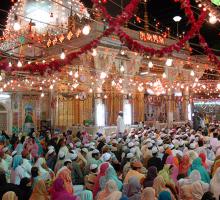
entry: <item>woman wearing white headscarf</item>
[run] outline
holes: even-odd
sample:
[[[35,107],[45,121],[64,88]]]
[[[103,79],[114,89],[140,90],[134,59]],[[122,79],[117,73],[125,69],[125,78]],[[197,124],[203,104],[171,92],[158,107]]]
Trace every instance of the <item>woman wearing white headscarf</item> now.
[[[211,180],[210,187],[211,185],[211,192],[215,195],[213,196],[217,199],[219,199],[220,195],[220,168],[218,168],[215,173],[212,179]]]

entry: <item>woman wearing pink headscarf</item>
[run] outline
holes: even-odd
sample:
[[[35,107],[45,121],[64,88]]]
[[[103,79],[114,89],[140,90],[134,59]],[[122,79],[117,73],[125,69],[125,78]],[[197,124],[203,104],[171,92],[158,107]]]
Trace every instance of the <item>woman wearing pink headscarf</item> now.
[[[172,155],[169,155],[166,160],[166,164],[169,164],[173,166],[172,168],[172,172],[171,176],[172,180],[176,183],[177,182],[177,178],[179,171],[179,166],[178,159]]]
[[[57,178],[54,182],[50,191],[51,196],[51,200],[61,200],[59,199],[66,200],[79,200],[80,198],[76,196],[74,196],[67,192],[64,185],[64,181],[60,178]]]
[[[95,184],[93,190],[93,197],[96,197],[97,194],[100,190],[100,178],[106,175],[106,172],[109,167],[109,163],[106,162],[106,163],[101,164],[100,166],[99,173],[96,178],[95,180]]]

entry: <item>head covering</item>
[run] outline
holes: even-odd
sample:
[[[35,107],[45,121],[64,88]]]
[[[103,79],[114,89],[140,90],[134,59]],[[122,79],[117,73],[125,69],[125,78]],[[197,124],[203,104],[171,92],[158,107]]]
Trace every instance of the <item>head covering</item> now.
[[[93,170],[98,168],[98,165],[96,164],[91,164],[90,166],[90,170]]]
[[[141,200],[155,200],[155,190],[151,187],[146,187],[142,192],[141,196]]]
[[[215,198],[218,199],[220,195],[220,168],[218,168],[215,173],[212,179],[211,180],[210,187],[211,185],[211,191],[214,195]]]
[[[104,162],[109,161],[111,157],[111,154],[109,153],[104,153],[102,157]]]
[[[63,179],[59,178],[57,178],[54,182],[51,189],[51,200],[57,200],[61,199],[66,200],[76,200],[77,198],[77,197],[72,195],[67,192],[64,186],[64,182]]]
[[[127,158],[129,159],[134,157],[134,154],[132,153],[128,153],[126,157]]]
[[[202,180],[201,179],[201,176],[198,170],[193,170],[189,176],[189,180],[190,179],[192,183],[198,181]]]
[[[29,200],[49,200],[48,195],[47,188],[46,190],[45,182],[41,179],[39,179],[35,185],[31,196]]]
[[[18,166],[22,164],[22,156],[21,155],[17,155],[15,156],[14,157],[12,163],[12,168],[15,170]]]
[[[97,197],[96,196],[100,189],[100,184],[99,182],[101,177],[105,176],[106,174],[106,172],[109,167],[109,163],[105,163],[107,162],[103,163],[102,163],[99,168],[99,172],[95,180],[95,184],[93,190],[93,197]]]
[[[141,198],[141,186],[137,178],[138,177],[132,177],[128,180],[128,184],[126,184],[123,191],[124,195],[126,195],[129,199],[136,200],[140,200]]]
[[[85,190],[81,192],[79,196],[80,196],[80,200],[93,200],[93,196],[91,191],[87,190]]]
[[[160,176],[158,176],[154,179],[153,188],[155,189],[156,195],[157,196],[159,196],[159,193],[163,191],[165,188],[165,184],[166,184],[162,176],[158,175]]]
[[[148,169],[147,173],[147,177],[145,178],[144,183],[143,182],[144,187],[152,187],[153,185],[154,180],[157,176],[157,168],[154,166],[150,166]]]
[[[202,186],[200,182],[198,181],[197,181],[193,183],[192,186],[192,194],[193,200],[201,200],[203,195],[205,191],[204,191]]]
[[[8,192],[7,192],[2,196],[2,200],[17,200],[17,197],[15,193],[16,192],[10,191]]]
[[[202,165],[207,169],[208,169],[208,165],[206,163],[206,157],[205,153],[200,153],[199,156],[200,157],[202,161]]]
[[[98,198],[96,199],[101,200],[119,200],[121,196],[121,192],[118,191],[118,188],[116,182],[112,180],[111,180],[107,181],[107,182],[103,190],[104,191],[102,191],[98,194]]]
[[[189,176],[193,170],[198,170],[201,176],[202,181],[206,183],[209,183],[210,181],[210,177],[206,169],[203,167],[202,162],[200,157],[199,157],[195,159],[192,164],[188,172]]]
[[[170,192],[166,191],[161,191],[163,192],[160,192],[158,200],[172,200]]]
[[[182,174],[187,175],[188,170],[190,166],[190,162],[189,157],[188,155],[184,155],[181,160],[179,166],[179,174]]]

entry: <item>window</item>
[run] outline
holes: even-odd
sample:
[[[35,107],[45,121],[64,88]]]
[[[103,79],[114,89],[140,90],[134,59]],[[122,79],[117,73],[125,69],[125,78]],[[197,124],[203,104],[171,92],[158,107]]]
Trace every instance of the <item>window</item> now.
[[[131,105],[129,101],[130,100],[125,99],[123,103],[123,113],[124,123],[127,125],[131,125],[132,121],[132,110]]]
[[[105,126],[105,106],[102,101],[102,99],[96,99],[96,110],[95,114],[96,118],[96,125],[99,126]]]

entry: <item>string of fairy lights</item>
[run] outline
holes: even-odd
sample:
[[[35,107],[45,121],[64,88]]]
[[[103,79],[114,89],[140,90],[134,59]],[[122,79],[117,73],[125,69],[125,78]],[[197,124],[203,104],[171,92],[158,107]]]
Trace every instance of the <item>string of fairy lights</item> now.
[[[70,87],[76,90],[80,83],[77,81],[76,81],[80,76],[78,71],[73,72],[73,70],[71,70],[67,72],[70,77],[74,76],[74,79],[72,79],[74,84]],[[54,74],[51,78],[51,79],[47,80],[48,85],[50,90],[54,89],[54,86],[57,81],[59,81],[69,86],[72,84],[68,82],[70,81],[59,80],[59,78],[53,79],[54,78]],[[95,72],[100,75],[99,78],[102,79],[103,79],[104,83],[106,78],[107,80],[109,73],[110,75],[109,71],[108,73],[101,71],[97,71],[99,70],[95,69]],[[136,87],[137,87],[139,92],[143,92],[144,88],[143,86],[144,84],[143,82],[134,82],[136,83],[131,83]],[[165,63],[166,67],[172,67],[173,61],[173,59],[169,58],[168,58]],[[174,84],[173,86],[173,90],[178,85],[182,89],[189,87],[190,86],[183,86],[183,83],[176,83],[176,86]],[[148,68],[150,68],[154,67],[154,65],[151,60],[148,63]],[[195,73],[194,70],[190,70],[190,75],[191,77],[195,77]],[[60,55],[60,58],[63,59],[65,58],[65,53],[63,50]],[[117,86],[117,81],[115,81],[113,80],[111,84],[113,86]],[[94,49],[92,53],[92,56],[96,56],[97,54],[96,50]],[[153,82],[145,83],[146,86],[147,85],[153,86],[154,84]],[[10,83],[6,83],[6,86],[4,83],[3,87],[4,89],[8,87],[10,84]],[[123,83],[123,78],[122,78],[118,80],[119,85]],[[127,78],[127,74],[123,71],[123,76],[125,80]],[[94,92],[94,88],[90,87],[89,90],[90,93]],[[163,80],[167,78],[165,73],[163,73],[162,76]],[[121,89],[121,93],[123,93],[124,92],[123,87],[118,86],[119,89]],[[30,81],[29,83],[25,78],[25,82],[30,85]],[[195,78],[194,82],[198,82],[197,79],[199,78]],[[34,86],[34,83],[31,82],[31,86]],[[42,84],[46,83],[45,82],[43,79]],[[128,81],[132,82],[133,78]],[[168,87],[166,84],[164,87]],[[88,86],[90,86],[92,85],[88,84]],[[203,85],[201,84],[200,86],[202,87]],[[41,91],[42,91],[40,87],[39,89]],[[14,83],[12,82],[11,82],[12,85]],[[181,70],[185,70],[187,69],[183,69]],[[196,83],[197,85],[200,83]],[[106,88],[105,91],[106,92],[107,92]],[[82,84],[86,85],[85,83]],[[98,86],[97,91],[99,88]],[[45,59],[44,62],[46,62]],[[94,85],[96,85],[95,82]],[[0,89],[0,90],[4,90],[2,89]],[[121,71],[122,73],[122,70],[120,70]],[[40,95],[43,96],[45,95]]]

